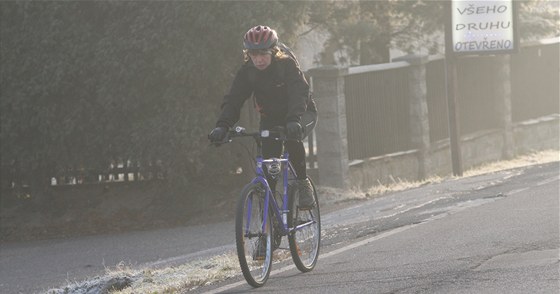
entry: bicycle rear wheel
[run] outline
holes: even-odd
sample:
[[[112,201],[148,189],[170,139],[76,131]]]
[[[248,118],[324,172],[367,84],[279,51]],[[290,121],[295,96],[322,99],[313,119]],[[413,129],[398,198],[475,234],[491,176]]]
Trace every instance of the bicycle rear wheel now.
[[[290,193],[289,202],[288,225],[292,230],[288,236],[290,250],[293,261],[297,268],[302,272],[310,272],[315,266],[318,259],[321,236],[320,211],[315,185],[311,181],[313,188],[313,195],[316,204],[314,208],[310,210],[298,210],[299,192],[296,187],[289,187],[293,190]]]
[[[262,287],[266,282],[270,273],[272,261],[272,244],[273,228],[272,223],[268,220],[263,232],[264,207],[265,193],[265,188],[260,184],[248,184],[242,191],[239,200],[236,215],[236,242],[238,258],[244,277],[249,284],[254,287]]]

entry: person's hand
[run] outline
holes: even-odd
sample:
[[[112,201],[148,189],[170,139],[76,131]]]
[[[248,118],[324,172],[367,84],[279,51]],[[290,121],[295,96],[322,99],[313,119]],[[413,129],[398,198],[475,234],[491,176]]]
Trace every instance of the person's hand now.
[[[302,127],[299,122],[295,122],[291,121],[293,122],[288,122],[286,125],[287,137],[291,139],[301,140],[303,134],[302,133]]]
[[[208,136],[208,138],[211,142],[212,143],[219,143],[223,142],[226,137],[228,129],[227,127],[222,127],[220,126],[213,129]]]

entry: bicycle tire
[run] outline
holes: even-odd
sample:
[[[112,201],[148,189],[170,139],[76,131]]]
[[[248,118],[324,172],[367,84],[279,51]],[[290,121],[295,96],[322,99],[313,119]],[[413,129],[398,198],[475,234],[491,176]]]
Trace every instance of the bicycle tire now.
[[[270,274],[272,262],[272,245],[273,227],[269,221],[265,227],[265,231],[262,233],[262,226],[264,207],[265,190],[262,184],[256,184],[252,183],[245,186],[241,193],[237,206],[235,227],[236,235],[236,244],[239,263],[245,280],[253,287],[260,287],[265,284]],[[261,250],[264,242],[265,244],[264,257]],[[251,212],[250,217],[248,217],[249,207]],[[272,217],[269,213],[269,219]]]
[[[288,236],[290,250],[293,262],[301,272],[309,272],[314,268],[318,260],[321,237],[321,232],[320,211],[316,188],[311,180],[316,206],[311,210],[300,211],[297,206],[299,198],[297,189],[293,187],[288,188],[291,190],[289,200],[288,225],[291,229],[300,224],[309,222],[313,222],[311,225],[292,231]]]

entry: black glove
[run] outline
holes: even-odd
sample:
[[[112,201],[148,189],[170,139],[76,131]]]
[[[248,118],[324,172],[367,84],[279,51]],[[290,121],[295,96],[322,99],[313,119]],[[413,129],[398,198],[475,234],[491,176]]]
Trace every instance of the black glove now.
[[[302,126],[297,122],[291,121],[286,124],[287,136],[288,138],[292,139],[301,140],[302,138]]]
[[[227,127],[218,126],[212,130],[208,136],[208,138],[211,142],[212,143],[218,143],[223,142],[226,137],[228,129]]]

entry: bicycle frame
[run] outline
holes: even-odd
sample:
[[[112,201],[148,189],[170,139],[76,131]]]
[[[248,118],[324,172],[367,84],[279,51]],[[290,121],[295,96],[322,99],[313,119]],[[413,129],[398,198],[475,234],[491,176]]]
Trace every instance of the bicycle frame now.
[[[260,183],[266,188],[265,201],[264,203],[265,207],[269,207],[272,201],[272,215],[277,218],[278,224],[281,224],[281,235],[285,235],[289,233],[289,230],[287,222],[288,204],[288,179],[290,172],[295,178],[296,174],[289,160],[289,156],[288,152],[285,152],[281,158],[275,158],[265,159],[261,156],[257,156],[256,161],[256,172],[257,176],[252,180],[252,183]],[[279,206],[271,190],[265,175],[263,165],[270,163],[279,163],[282,167],[281,171],[283,180],[283,184],[282,207]],[[264,231],[268,222],[269,214],[269,210],[265,208],[264,212],[262,230]],[[249,211],[247,224],[249,223],[251,216]]]
[[[289,211],[288,206],[288,181],[290,174],[295,178],[297,178],[297,174],[289,160],[289,153],[285,150],[280,158],[276,158],[264,159],[262,153],[262,137],[259,135],[252,134],[257,144],[256,169],[256,177],[251,182],[252,184],[261,183],[266,188],[264,206],[269,207],[271,201],[272,213],[280,225],[281,223],[281,235],[284,236],[295,230],[311,225],[315,222],[304,223],[292,228],[288,228],[287,216]],[[279,163],[282,167],[281,171],[283,180],[283,196],[282,207],[280,208],[271,190],[265,175],[263,166],[270,163]],[[263,218],[262,231],[264,232],[269,219],[269,210],[265,208]],[[244,231],[248,232],[251,218],[251,210],[249,209],[247,216],[247,226]],[[251,207],[252,203],[248,203],[249,207]]]
[[[248,283],[254,287],[260,287],[264,285],[269,277],[273,259],[279,257],[272,255],[274,251],[279,248],[285,235],[289,246],[290,253],[296,267],[302,272],[308,272],[314,268],[318,258],[320,243],[320,214],[318,205],[311,209],[300,209],[298,201],[298,187],[290,181],[298,178],[293,165],[289,162],[289,155],[285,145],[288,140],[283,127],[276,127],[272,130],[263,130],[259,132],[246,132],[241,126],[234,129],[229,131],[223,141],[213,143],[218,145],[230,142],[236,137],[253,137],[258,150],[255,159],[255,177],[243,189],[240,195],[236,211],[235,228],[237,254],[243,275]],[[263,143],[268,143],[264,140],[275,140],[282,144],[283,150],[278,154],[279,158],[263,158]],[[284,186],[282,201],[276,191],[276,184]],[[313,196],[316,201],[316,190],[309,178],[313,191]],[[282,182],[277,177],[283,177]],[[279,201],[284,202],[280,206]],[[271,131],[274,135],[270,136]]]

